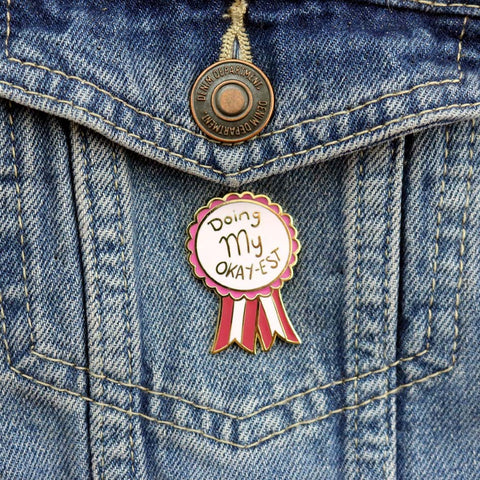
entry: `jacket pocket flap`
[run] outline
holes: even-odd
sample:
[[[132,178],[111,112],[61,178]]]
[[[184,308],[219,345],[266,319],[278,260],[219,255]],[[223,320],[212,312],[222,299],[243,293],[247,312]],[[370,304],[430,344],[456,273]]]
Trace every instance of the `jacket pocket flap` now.
[[[193,174],[233,186],[347,153],[423,127],[473,117],[480,105],[480,85],[478,81],[475,43],[477,24],[467,16],[453,14],[443,8],[427,12],[345,2],[303,2],[295,5],[251,6],[248,27],[255,62],[271,79],[276,97],[274,117],[263,133],[243,144],[231,146],[214,143],[206,138],[195,125],[189,110],[189,91],[198,73],[217,60],[222,35],[227,27],[221,5],[208,3],[194,6],[162,4],[138,7],[110,4],[107,9],[76,2],[53,11],[32,0],[19,8],[7,1],[5,31],[5,50],[0,62],[0,95],[87,126],[143,155]]]

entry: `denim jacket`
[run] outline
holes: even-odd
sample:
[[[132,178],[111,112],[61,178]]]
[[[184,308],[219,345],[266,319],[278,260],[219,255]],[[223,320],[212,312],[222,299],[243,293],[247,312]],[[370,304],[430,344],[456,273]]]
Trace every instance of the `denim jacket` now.
[[[480,1],[402,0],[251,1],[244,21],[254,61],[270,78],[276,98],[273,119],[257,137],[233,146],[208,140],[194,122],[189,107],[190,88],[201,71],[218,59],[230,1],[176,1],[6,0],[0,8],[0,144],[0,479],[354,479],[480,479]],[[244,191],[267,195],[293,217],[302,246],[292,279],[281,289],[287,311],[302,341],[301,346],[279,341],[268,351],[251,355],[236,346],[211,354],[220,298],[192,274],[185,248],[188,227],[198,209],[213,198]]]

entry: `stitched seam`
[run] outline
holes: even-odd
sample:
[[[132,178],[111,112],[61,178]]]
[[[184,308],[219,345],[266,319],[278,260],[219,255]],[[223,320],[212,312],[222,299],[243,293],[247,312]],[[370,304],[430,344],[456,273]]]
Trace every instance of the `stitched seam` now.
[[[341,115],[348,114],[377,103],[385,99],[405,95],[410,93],[420,88],[431,86],[437,86],[452,83],[461,83],[464,75],[461,65],[462,51],[462,46],[465,33],[468,16],[465,16],[463,22],[461,32],[459,36],[458,41],[456,60],[458,78],[452,79],[446,79],[438,81],[428,81],[414,86],[408,89],[396,92],[384,94],[376,98],[354,107],[309,119],[302,121],[272,132],[267,132],[260,135],[256,138],[262,138],[281,133],[305,124],[314,123]]]
[[[134,411],[130,412],[118,406],[98,401],[75,392],[62,388],[57,387],[46,382],[41,381],[21,371],[10,364],[9,367],[13,372],[39,385],[50,388],[58,392],[65,393],[81,399],[87,402],[112,409],[119,412],[136,416],[155,423],[172,427],[179,430],[198,434],[213,441],[242,449],[248,449],[259,445],[288,431],[303,425],[307,425],[315,423],[330,417],[336,414],[361,408],[375,401],[382,400],[403,390],[417,384],[423,383],[430,379],[437,377],[452,370],[453,365],[433,373],[424,377],[399,386],[392,390],[381,395],[372,397],[364,401],[357,405],[348,405],[338,409],[332,410],[323,415],[310,419],[303,420],[292,424],[280,430],[273,432],[266,436],[260,438],[254,442],[247,444],[243,444],[237,443],[210,435],[203,431],[183,426],[138,412]],[[5,323],[3,317],[1,322]]]
[[[356,132],[340,139],[327,142],[323,144],[312,147],[296,152],[275,157],[261,164],[244,169],[234,173],[224,174],[225,177],[236,176],[247,172],[251,170],[255,170],[281,159],[285,159],[308,153],[326,147],[335,145],[344,142],[362,135],[366,133],[371,133],[406,119],[417,118],[430,113],[446,110],[457,107],[464,108],[471,106],[476,106],[480,105],[480,102],[476,102],[469,104],[452,104],[448,106],[437,107],[419,112],[414,114],[410,114],[390,120],[382,124],[365,130],[360,132]]]
[[[0,80],[0,84],[19,90],[26,94],[43,98],[61,104],[65,104],[75,109],[85,113],[103,122],[128,136],[177,158],[184,160],[197,166],[214,172],[221,175],[225,175],[223,171],[216,169],[209,165],[202,164],[198,160],[192,159],[161,146],[155,142],[146,139],[122,127],[121,127],[102,116],[83,107],[76,105],[71,101],[62,99],[52,96],[29,90],[25,88],[7,81]]]
[[[431,327],[432,323],[435,292],[436,288],[438,273],[438,263],[437,263],[439,251],[440,230],[442,221],[442,215],[444,208],[444,200],[446,177],[448,170],[447,162],[449,155],[449,143],[450,139],[449,128],[447,125],[445,128],[445,139],[444,160],[441,179],[439,200],[437,206],[435,238],[434,255],[432,261],[432,275],[428,308],[428,317],[426,343],[425,349],[430,350]]]
[[[432,6],[447,7],[455,8],[453,7],[462,7],[474,9],[480,9],[479,5],[472,4],[458,3],[448,3],[429,0],[405,0],[407,1],[415,3],[428,5]]]
[[[468,20],[468,16],[465,16],[463,20],[462,29],[459,38],[457,53],[457,57],[456,59],[458,74],[459,74],[458,78],[460,82],[462,81],[463,77],[463,71],[461,67],[462,47],[462,45],[466,29],[466,25]]]
[[[15,181],[17,215],[17,219],[19,227],[19,238],[21,249],[21,254],[22,276],[27,320],[30,332],[31,351],[35,346],[34,330],[31,318],[31,310],[30,297],[28,285],[27,266],[25,251],[25,232],[22,217],[22,198],[18,170],[16,148],[16,140],[14,132],[12,110],[12,106],[11,102],[8,102],[8,119],[10,131],[10,138],[12,163]]]
[[[113,180],[115,192],[115,197],[117,209],[117,227],[120,244],[120,254],[122,269],[124,297],[124,311],[126,326],[126,333],[128,364],[128,375],[129,383],[132,383],[132,353],[131,348],[132,340],[130,318],[130,311],[129,309],[130,301],[128,279],[126,270],[125,249],[125,242],[123,222],[123,215],[120,197],[118,178],[118,161],[115,149],[112,150],[113,170]],[[130,452],[131,474],[133,479],[135,475],[135,447],[133,437],[132,413],[129,413],[129,442]],[[129,388],[129,412],[132,411],[133,403],[132,391]]]
[[[392,390],[380,395],[372,397],[357,405],[348,405],[338,409],[332,410],[323,415],[313,418],[294,423],[280,430],[276,431],[249,444],[242,444],[215,437],[200,430],[182,426],[168,421],[163,420],[138,412],[130,412],[118,406],[94,400],[79,393],[55,386],[46,382],[41,381],[21,371],[12,365],[10,357],[9,348],[6,332],[6,325],[1,294],[0,295],[0,317],[2,324],[1,330],[6,353],[7,365],[14,373],[34,383],[51,389],[58,392],[68,394],[90,403],[103,407],[107,407],[119,412],[133,415],[155,423],[172,427],[179,430],[197,434],[214,441],[241,449],[248,449],[259,445],[267,441],[299,426],[312,424],[323,420],[340,413],[361,408],[375,401],[384,399],[414,385],[423,383],[430,379],[437,377],[452,370],[454,366],[453,364],[446,368],[435,372],[424,377],[399,386]],[[457,345],[454,341],[453,348]]]
[[[307,124],[320,122],[322,120],[328,120],[328,119],[343,115],[347,115],[354,112],[375,104],[386,99],[409,94],[418,89],[433,86],[440,86],[438,85],[461,83],[459,78],[454,79],[447,79],[436,81],[430,81],[416,85],[408,89],[396,92],[384,94],[379,97],[368,101],[360,105],[347,109],[323,115],[310,119],[304,120],[295,124],[271,132],[267,132],[259,135],[255,138],[259,139],[286,132],[287,131]]]
[[[91,371],[88,367],[80,366],[70,362],[61,359],[53,358],[36,351],[30,352],[34,355],[44,360],[65,365],[87,373],[87,374],[99,379],[108,381],[115,384],[129,388],[136,388],[145,393],[167,398],[178,401],[199,409],[218,414],[237,420],[245,420],[271,409],[288,403],[291,401],[317,391],[328,389],[332,387],[348,383],[368,377],[371,375],[383,373],[403,363],[407,363],[428,353],[427,349],[410,356],[399,359],[392,363],[381,368],[360,374],[356,377],[354,376],[338,380],[325,384],[313,387],[305,391],[295,394],[273,403],[260,408],[251,413],[244,415],[237,415],[207,406],[198,404],[194,402],[175,395],[150,389],[144,386],[136,384],[132,384],[108,377],[108,376]]]
[[[394,148],[392,144],[391,148],[390,167],[387,189],[386,222],[386,230],[384,256],[384,281],[383,285],[384,289],[384,324],[383,333],[384,337],[383,348],[383,361],[387,363],[388,333],[389,315],[391,303],[390,298],[390,287],[391,273],[390,269],[392,228],[393,219],[392,214],[394,177],[395,173],[396,161]],[[383,463],[382,467],[385,479],[388,480],[387,465],[390,441],[389,434],[389,401],[385,399],[384,411],[385,419],[385,448],[383,458]],[[385,390],[389,392],[390,386],[389,375],[386,371],[385,378]]]
[[[32,351],[31,353],[42,359],[72,367],[78,370],[83,371],[96,378],[114,383],[129,388],[136,388],[146,393],[176,400],[200,409],[214,413],[220,414],[232,419],[243,420],[250,418],[272,408],[285,404],[295,399],[323,389],[364,378],[374,374],[386,372],[391,368],[393,368],[402,363],[411,361],[428,353],[429,349],[426,349],[411,356],[402,358],[390,364],[379,369],[370,371],[360,375],[331,382],[327,384],[313,387],[305,391],[289,396],[284,399],[258,409],[246,415],[237,415],[207,406],[198,404],[194,402],[172,394],[156,391],[140,385],[120,381],[91,371],[88,367],[79,366],[71,362],[51,357],[36,351]],[[431,308],[429,305],[429,319],[431,319]],[[438,253],[438,247],[437,243],[434,251]],[[431,330],[427,332],[427,338],[431,335]],[[434,276],[437,269],[433,269]],[[441,190],[445,187],[441,185]],[[434,294],[435,290],[433,290],[432,295]],[[427,339],[427,345],[429,344]]]
[[[206,438],[241,449],[248,449],[259,445],[264,442],[300,426],[312,424],[326,419],[334,415],[351,410],[356,410],[375,401],[384,399],[414,385],[423,383],[430,379],[434,378],[448,372],[453,369],[453,365],[424,377],[399,386],[392,390],[388,391],[381,395],[373,397],[357,405],[352,405],[329,411],[325,414],[314,418],[297,422],[261,438],[256,441],[249,444],[240,444],[212,436],[200,430],[182,426],[138,412],[129,411],[115,405],[100,402],[80,394],[39,380],[21,371],[12,365],[9,346],[7,338],[5,315],[3,305],[3,298],[0,291],[0,314],[2,337],[5,349],[7,366],[16,374],[38,385],[40,385],[61,393],[65,393],[101,407],[106,407],[122,413],[136,416],[155,423],[171,427],[180,430],[198,434]],[[453,347],[455,352],[456,344],[454,339]]]
[[[91,87],[113,99],[115,101],[117,101],[128,108],[141,115],[160,122],[167,126],[175,128],[203,139],[208,139],[203,135],[198,133],[180,125],[169,122],[164,119],[137,108],[119,97],[114,95],[108,91],[97,85],[80,77],[74,75],[70,75],[60,70],[54,69],[34,62],[24,61],[9,55],[9,42],[11,31],[11,0],[6,0],[6,35],[4,52],[8,61],[14,62],[63,76],[65,78],[78,81],[83,84]]]
[[[25,66],[29,66],[55,74],[60,75],[66,79],[79,81],[82,84],[89,86],[111,98],[113,100],[118,102],[140,115],[162,123],[169,127],[171,127],[182,131],[205,140],[209,140],[206,136],[198,133],[185,127],[171,123],[164,119],[142,110],[130,104],[121,98],[112,94],[106,90],[86,80],[74,75],[70,75],[56,69],[53,69],[43,65],[28,61],[24,61],[14,57],[8,57],[7,60]]]
[[[148,112],[141,110],[93,83],[74,75],[70,75],[60,70],[53,69],[49,67],[39,64],[22,60],[9,55],[9,41],[11,30],[11,14],[10,12],[11,0],[7,0],[6,8],[7,12],[6,16],[7,22],[5,44],[5,54],[8,61],[14,62],[60,75],[68,79],[76,80],[83,84],[90,86],[137,113],[150,119],[159,121],[170,127],[176,128],[206,140],[210,141],[212,140],[203,135],[184,127],[169,122]],[[385,94],[352,108],[301,121],[286,127],[259,135],[255,138],[264,138],[275,134],[282,133],[288,130],[305,124],[318,122],[322,120],[328,119],[339,115],[348,114],[376,103],[388,98],[406,95],[419,88],[460,82],[462,78],[462,72],[460,62],[460,56],[457,52],[457,69],[459,72],[459,78],[425,82],[412,87],[406,90]],[[461,51],[462,46],[463,34],[459,39],[458,51]],[[465,25],[467,17],[465,17],[464,24]],[[203,167],[209,168],[208,165]]]
[[[419,112],[401,116],[365,130],[351,134],[339,139],[334,140],[295,152],[274,157],[260,164],[243,169],[235,172],[227,173],[216,169],[211,166],[202,164],[198,161],[172,151],[125,129],[120,127],[101,116],[82,107],[76,105],[72,102],[26,89],[13,83],[0,80],[0,85],[5,85],[21,91],[26,94],[43,98],[62,104],[66,104],[98,119],[129,136],[168,154],[218,174],[225,178],[234,177],[263,167],[279,160],[306,154],[319,149],[339,144],[360,136],[380,130],[383,128],[408,119],[419,118],[428,114],[457,108],[462,109],[480,106],[480,101],[476,102],[460,104],[451,104],[424,110]]]
[[[469,146],[468,171],[467,175],[465,200],[462,217],[460,246],[459,251],[459,257],[458,278],[456,288],[454,318],[454,333],[452,351],[452,364],[454,365],[457,359],[455,353],[457,348],[458,328],[458,321],[461,296],[460,296],[463,283],[465,245],[466,231],[468,224],[468,213],[470,202],[471,186],[471,182],[473,174],[473,149],[475,138],[475,120],[472,118],[471,125],[471,130]]]
[[[83,129],[80,129],[81,147],[81,152],[83,159],[83,182],[87,204],[89,223],[88,230],[92,246],[92,253],[94,268],[94,302],[96,305],[96,316],[95,329],[93,333],[96,337],[101,350],[100,357],[100,370],[103,371],[104,367],[104,350],[102,345],[103,339],[103,335],[101,327],[102,321],[102,316],[100,310],[100,293],[98,269],[98,256],[95,243],[95,233],[91,193],[89,186],[89,177],[87,169],[89,168],[87,157],[87,141]],[[102,406],[100,414],[100,441],[101,445],[100,474],[102,480],[105,480],[105,451],[104,428],[105,422],[104,409]],[[104,386],[100,381],[100,399],[104,394]]]
[[[354,369],[356,378],[354,382],[354,396],[355,404],[358,404],[358,378],[359,366],[358,343],[358,334],[359,330],[362,278],[361,274],[362,250],[362,231],[361,227],[362,209],[362,199],[363,177],[364,173],[363,168],[363,164],[364,156],[362,151],[359,156],[358,164],[356,166],[357,191],[355,211],[356,212],[355,231],[355,256],[356,260],[355,269],[355,299],[354,322]],[[360,476],[360,472],[358,448],[359,439],[358,438],[358,410],[354,411],[354,445],[356,476]]]
[[[151,120],[158,121],[168,126],[182,131],[205,140],[210,140],[205,136],[180,125],[171,123],[164,119],[142,110],[130,104],[121,98],[112,94],[106,90],[94,84],[93,83],[75,75],[70,75],[56,69],[53,69],[43,65],[28,61],[24,61],[14,57],[8,57],[7,60],[11,62],[18,63],[22,65],[32,67],[52,73],[60,75],[65,78],[78,81],[82,84],[89,86],[111,98],[111,99],[120,103],[126,107],[132,110],[136,113],[151,119]]]

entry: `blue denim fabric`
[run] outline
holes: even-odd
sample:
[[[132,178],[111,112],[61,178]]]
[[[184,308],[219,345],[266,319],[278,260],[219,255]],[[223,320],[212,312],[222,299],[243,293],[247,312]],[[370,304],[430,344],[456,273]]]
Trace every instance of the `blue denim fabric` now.
[[[251,2],[246,21],[255,63],[270,77],[277,98],[273,119],[261,135],[240,145],[227,146],[208,141],[194,124],[188,106],[189,90],[198,73],[218,59],[221,37],[230,22],[223,16],[231,2],[115,2],[11,0],[3,4],[1,31],[5,41],[0,68],[0,477],[7,479],[407,479],[476,479],[480,477],[480,223],[480,2],[459,3],[418,0]],[[220,299],[193,277],[185,249],[186,230],[198,207],[233,190],[266,194],[293,217],[303,247],[291,281],[282,289],[285,305],[302,341],[300,346],[277,342],[270,352],[251,355],[236,347],[211,355]]]

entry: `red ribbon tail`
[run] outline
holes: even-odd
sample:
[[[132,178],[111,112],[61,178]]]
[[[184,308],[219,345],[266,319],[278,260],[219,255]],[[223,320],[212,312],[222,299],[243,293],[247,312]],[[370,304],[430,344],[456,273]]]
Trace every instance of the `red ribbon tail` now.
[[[270,296],[255,298],[251,300],[243,298],[236,300],[229,296],[221,297],[221,304],[216,337],[212,349],[212,353],[220,352],[233,343],[237,343],[241,347],[253,353],[256,346],[256,336],[258,335],[263,350],[269,350],[273,344],[276,335],[287,342],[297,344],[301,342],[290,321],[286,312],[278,289],[273,289]]]
[[[258,325],[257,323],[259,338],[262,346],[262,350],[266,351],[270,349],[274,341],[274,337],[271,331],[267,317],[264,309],[260,301],[259,303],[258,314]]]
[[[291,343],[299,344],[301,343],[300,339],[298,335],[295,331],[291,322],[287,314],[282,301],[280,291],[279,289],[273,289],[272,293],[272,297],[274,301],[277,311],[279,315],[281,324],[283,328],[285,335],[284,339]]]
[[[221,303],[217,333],[211,353],[216,353],[226,348],[233,343],[236,343],[250,352],[255,352],[256,330],[256,324],[258,305],[258,299],[249,300],[243,299],[235,300],[228,296],[221,298]]]
[[[246,300],[245,310],[243,323],[242,346],[251,352],[255,352],[256,332],[256,323],[258,307],[259,302],[256,298],[252,300]]]
[[[221,297],[221,303],[219,316],[219,320],[216,337],[214,343],[214,345],[212,349],[212,353],[216,353],[226,348],[230,343],[230,333],[232,322],[234,301],[230,296]]]

